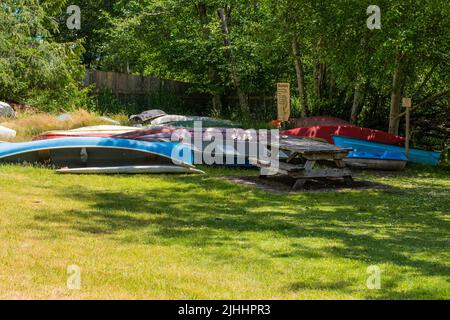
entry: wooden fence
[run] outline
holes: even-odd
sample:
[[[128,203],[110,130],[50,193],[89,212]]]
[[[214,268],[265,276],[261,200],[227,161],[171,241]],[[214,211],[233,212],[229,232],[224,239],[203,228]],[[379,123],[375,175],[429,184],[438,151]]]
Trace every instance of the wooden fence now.
[[[134,102],[142,106],[143,110],[147,108],[169,108],[167,111],[171,111],[169,106],[175,100],[179,101],[182,108],[190,109],[189,111],[196,112],[200,114],[208,113],[211,102],[211,95],[202,93],[196,93],[192,84],[178,81],[161,79],[157,77],[139,76],[121,73],[92,70],[88,70],[84,80],[84,86],[94,85],[94,92],[108,91],[115,95],[119,101],[127,103]],[[248,101],[253,113],[265,113],[270,112],[276,109],[274,105],[274,97],[270,97],[248,96]],[[239,102],[235,94],[230,92],[222,97],[222,102],[225,109],[232,110],[238,108]],[[149,96],[159,96],[164,98],[156,99],[148,99]],[[169,96],[171,97],[170,101],[166,101]]]
[[[171,92],[178,95],[185,95],[192,86],[187,83],[177,81],[160,79],[156,77],[138,76],[123,73],[99,71],[95,70],[89,70],[84,80],[84,85],[89,86],[87,85],[95,84],[95,90],[109,90],[115,94],[128,94],[132,95],[145,94],[156,92],[163,90]]]

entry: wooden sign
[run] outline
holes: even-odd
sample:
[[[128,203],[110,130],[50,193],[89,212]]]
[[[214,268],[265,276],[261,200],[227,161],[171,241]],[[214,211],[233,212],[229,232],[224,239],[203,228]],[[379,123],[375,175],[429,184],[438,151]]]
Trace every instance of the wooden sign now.
[[[278,120],[285,122],[289,120],[291,111],[290,92],[290,83],[278,83],[277,86],[277,96],[278,116]]]
[[[403,98],[403,107],[408,108],[412,108],[412,99],[410,98]]]

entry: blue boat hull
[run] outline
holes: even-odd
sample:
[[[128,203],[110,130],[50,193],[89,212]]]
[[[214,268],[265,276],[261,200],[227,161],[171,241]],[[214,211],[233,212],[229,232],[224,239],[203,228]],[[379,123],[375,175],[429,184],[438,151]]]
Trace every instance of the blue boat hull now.
[[[396,146],[383,144],[339,136],[333,136],[334,143],[339,147],[352,148],[354,152],[377,153],[393,152],[397,153],[401,153],[405,154],[405,148]],[[422,164],[426,165],[437,166],[440,160],[441,154],[440,152],[428,151],[416,149],[410,149],[408,161],[414,163]]]
[[[379,160],[400,161],[406,161],[408,160],[405,155],[404,153],[398,152],[389,151],[381,152],[362,152],[352,151],[354,152],[350,152],[347,158],[368,159]]]
[[[120,165],[151,164],[155,163],[162,164],[174,164],[187,166],[191,166],[193,162],[192,152],[190,148],[180,143],[164,142],[151,142],[112,138],[84,137],[79,138],[68,138],[44,140],[21,143],[4,143],[0,144],[0,162],[13,163],[21,163],[25,162],[29,163],[42,162],[49,163],[58,167],[73,167],[99,165]]]

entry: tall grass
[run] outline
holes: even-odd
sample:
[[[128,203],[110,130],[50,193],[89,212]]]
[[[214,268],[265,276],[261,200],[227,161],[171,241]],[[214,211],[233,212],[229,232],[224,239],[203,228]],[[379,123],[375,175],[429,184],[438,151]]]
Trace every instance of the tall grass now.
[[[16,119],[12,120],[10,119],[0,118],[0,125],[10,128],[17,131],[17,137],[11,141],[19,142],[22,141],[29,141],[34,137],[47,131],[56,130],[68,130],[88,126],[101,125],[108,124],[98,116],[98,114],[81,109],[80,109],[70,114],[70,119],[63,121],[59,120],[55,115],[44,113],[33,113],[27,112],[19,113]],[[115,117],[120,122],[126,124],[126,117],[120,115]]]

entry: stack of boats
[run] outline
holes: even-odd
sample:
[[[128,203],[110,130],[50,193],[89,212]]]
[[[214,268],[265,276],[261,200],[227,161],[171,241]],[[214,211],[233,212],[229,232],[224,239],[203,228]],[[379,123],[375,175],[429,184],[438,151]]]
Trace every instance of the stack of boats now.
[[[167,115],[158,109],[146,113],[132,117],[133,121],[147,122],[150,126],[141,127],[107,126],[88,127],[72,130],[47,132],[35,138],[34,141],[22,143],[0,143],[0,163],[41,163],[53,166],[62,173],[202,173],[194,167],[196,152],[203,153],[208,143],[201,146],[199,150],[193,149],[190,143],[184,143],[183,136],[194,136],[193,122],[202,120],[204,127],[201,133],[204,141],[212,140],[219,135],[224,138],[223,157],[228,157],[226,138],[229,128],[236,126],[232,122],[218,119]],[[295,120],[298,128],[281,132],[281,138],[287,139],[292,136],[322,140],[340,147],[353,150],[345,160],[348,165],[359,168],[382,170],[401,170],[405,168],[407,161],[429,165],[438,165],[440,153],[410,148],[408,159],[405,155],[404,138],[376,130],[358,127],[339,119],[318,117]],[[250,166],[249,155],[246,151],[242,154],[234,154],[237,149],[232,149],[235,161],[226,165]],[[234,142],[254,143],[243,134],[243,129],[235,129]],[[174,140],[174,131],[180,138]],[[249,150],[248,144],[245,150]]]
[[[142,141],[115,137],[126,132],[130,132],[131,128],[104,126],[84,128],[80,130],[47,133],[31,142],[19,143],[0,143],[0,162],[13,163],[37,163],[50,165],[58,169],[62,173],[201,173],[192,164],[193,160],[189,149],[178,143],[173,142],[149,141]]]
[[[408,162],[434,166],[438,165],[441,156],[440,152],[416,149],[410,148],[406,158],[405,142],[405,138],[381,131],[372,129],[358,127],[339,119],[319,117],[313,117],[296,120],[304,126],[294,129],[283,131],[282,134],[319,139],[329,142],[343,148],[350,148],[353,150],[345,160],[348,165],[355,168],[381,170],[403,170]]]
[[[202,138],[208,139],[218,135],[226,137],[226,129],[235,126],[231,121],[201,117],[191,117],[172,115],[168,115],[159,110],[153,110],[140,115],[132,116],[131,120],[147,124],[150,126],[114,126],[116,125],[85,127],[72,130],[47,132],[36,137],[31,142],[19,143],[0,143],[0,163],[36,163],[49,165],[55,167],[59,173],[85,173],[89,174],[110,173],[203,173],[195,168],[194,163],[196,152],[202,154],[206,145],[197,150],[193,148],[189,140],[187,144],[183,140],[184,135],[193,136],[194,128],[194,122],[200,121],[203,126],[222,126],[218,128],[208,128],[202,129]],[[237,155],[235,160],[236,164],[246,163]],[[220,151],[225,158],[228,152],[224,149]],[[244,153],[241,157],[247,160]],[[242,140],[246,137],[236,137]]]
[[[0,163],[17,163],[44,164],[52,166],[60,173],[183,173],[201,173],[203,172],[194,168],[192,151],[188,146],[178,142],[173,142],[169,139],[162,139],[158,134],[168,133],[172,129],[163,127],[154,127],[153,132],[155,136],[144,139],[136,139],[149,131],[138,127],[112,126],[95,126],[72,130],[47,132],[35,138],[34,141],[22,143],[0,143]],[[150,120],[167,115],[161,114],[150,116]],[[135,133],[134,136],[126,136],[130,133]],[[171,122],[174,119],[166,119]]]

